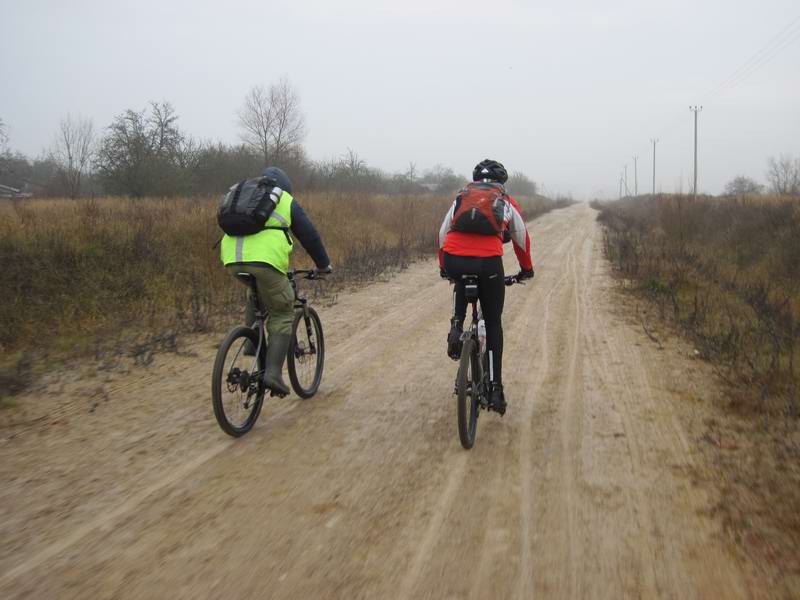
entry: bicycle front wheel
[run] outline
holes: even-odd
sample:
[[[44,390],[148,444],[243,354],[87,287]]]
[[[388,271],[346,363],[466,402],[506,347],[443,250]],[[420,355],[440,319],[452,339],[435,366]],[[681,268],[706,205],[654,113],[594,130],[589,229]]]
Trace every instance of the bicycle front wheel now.
[[[224,432],[234,437],[242,436],[252,428],[260,413],[266,389],[263,384],[262,377],[265,365],[265,353],[262,349],[258,357],[245,355],[244,351],[247,341],[251,342],[255,349],[258,345],[259,337],[257,332],[250,327],[240,326],[233,329],[226,337],[218,350],[212,373],[212,403],[215,416],[219,425]]]
[[[478,411],[478,380],[479,376],[478,361],[478,347],[475,339],[471,337],[464,341],[457,378],[457,410],[459,439],[464,449],[471,449],[474,444],[476,435]]]
[[[324,340],[322,326],[319,316],[313,308],[309,306],[304,310],[299,310],[295,315],[287,363],[289,377],[292,387],[297,395],[304,399],[312,397],[317,391],[321,382],[324,365]]]

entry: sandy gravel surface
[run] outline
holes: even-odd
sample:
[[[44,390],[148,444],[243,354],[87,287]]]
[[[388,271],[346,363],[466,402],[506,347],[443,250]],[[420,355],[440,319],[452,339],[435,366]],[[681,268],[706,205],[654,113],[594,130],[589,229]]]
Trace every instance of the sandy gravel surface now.
[[[97,381],[80,380],[19,400],[21,417],[0,427],[0,598],[739,598],[769,595],[749,568],[735,559],[710,509],[715,491],[695,476],[705,468],[696,438],[706,408],[697,399],[709,376],[700,363],[673,347],[661,348],[648,339],[619,298],[601,250],[601,233],[591,208],[579,205],[544,216],[531,224],[538,273],[533,283],[508,289],[505,313],[505,374],[509,409],[505,417],[482,413],[475,448],[465,452],[458,443],[453,386],[456,365],[443,353],[451,297],[433,262],[418,263],[393,279],[341,297],[335,307],[319,307],[326,334],[327,360],[322,389],[313,400],[269,400],[254,431],[237,441],[218,430],[209,403],[210,370],[219,335],[194,338],[184,355],[159,354],[152,365]],[[512,254],[505,259],[508,271],[516,271]]]

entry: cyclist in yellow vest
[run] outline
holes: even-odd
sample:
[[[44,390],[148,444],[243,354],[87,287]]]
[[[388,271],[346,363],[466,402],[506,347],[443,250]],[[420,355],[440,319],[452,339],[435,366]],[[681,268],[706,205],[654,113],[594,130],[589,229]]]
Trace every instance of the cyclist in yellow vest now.
[[[287,355],[291,337],[291,329],[294,313],[294,291],[287,277],[290,255],[293,248],[292,234],[297,238],[311,257],[320,272],[328,273],[332,271],[329,258],[318,232],[301,206],[292,196],[292,184],[285,172],[277,167],[268,167],[261,175],[275,179],[283,192],[263,231],[247,236],[224,236],[221,242],[221,259],[227,270],[233,274],[247,272],[255,277],[260,301],[269,313],[267,325],[268,339],[265,379],[266,387],[282,394],[289,394],[289,389],[282,378],[283,365]],[[252,299],[248,299],[245,318],[247,326],[254,322],[254,308]],[[245,349],[245,353],[253,355],[255,349],[251,347]]]

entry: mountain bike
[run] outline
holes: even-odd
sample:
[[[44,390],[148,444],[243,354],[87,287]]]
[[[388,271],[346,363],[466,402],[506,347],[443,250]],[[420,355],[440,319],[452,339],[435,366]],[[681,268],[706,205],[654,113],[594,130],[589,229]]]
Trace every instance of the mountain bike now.
[[[212,373],[212,403],[215,416],[219,425],[224,432],[235,437],[241,436],[250,430],[258,419],[267,390],[262,379],[265,371],[268,340],[265,329],[268,312],[261,303],[257,291],[255,277],[248,273],[236,273],[236,278],[250,288],[255,308],[255,322],[250,326],[237,326],[228,333],[218,350]],[[298,277],[308,280],[325,279],[318,270],[291,270],[287,274],[295,294],[295,313],[287,359],[287,367],[292,389],[303,400],[312,397],[317,391],[321,382],[324,365],[324,339],[321,321],[317,313],[304,296],[298,295],[297,284]],[[249,342],[255,350],[255,355],[248,355],[244,351]],[[270,389],[270,396],[283,396]]]
[[[471,449],[475,443],[478,416],[481,409],[489,410],[489,400],[490,382],[485,327],[483,320],[482,310],[478,308],[479,291],[477,275],[463,275],[461,279],[464,285],[466,301],[472,306],[472,321],[469,328],[465,329],[460,338],[463,344],[453,393],[457,396],[457,411],[458,431],[461,444],[465,449]],[[525,284],[515,276],[506,276],[504,285]]]

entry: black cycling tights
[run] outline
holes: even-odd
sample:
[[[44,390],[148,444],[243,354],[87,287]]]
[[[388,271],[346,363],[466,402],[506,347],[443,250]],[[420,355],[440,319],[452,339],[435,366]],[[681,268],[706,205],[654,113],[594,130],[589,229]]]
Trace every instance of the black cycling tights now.
[[[452,255],[444,253],[444,268],[449,277],[456,280],[454,295],[454,315],[462,324],[466,316],[467,303],[461,275],[477,275],[478,279],[480,304],[485,322],[487,339],[487,350],[490,354],[490,378],[492,382],[502,383],[502,356],[503,346],[502,315],[505,293],[504,273],[502,257],[469,257]]]

